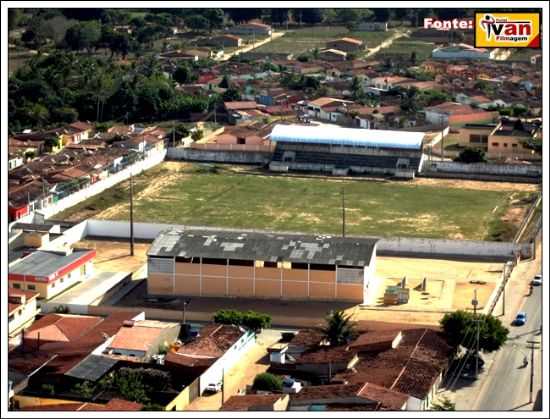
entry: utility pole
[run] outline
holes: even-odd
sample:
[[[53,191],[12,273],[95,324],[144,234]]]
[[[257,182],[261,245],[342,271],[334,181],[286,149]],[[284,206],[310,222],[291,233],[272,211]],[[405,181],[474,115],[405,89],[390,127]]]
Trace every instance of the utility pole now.
[[[346,220],[345,219],[345,192],[343,187],[342,190],[342,237],[346,238],[345,237],[345,224]]]
[[[526,342],[529,344],[529,349],[531,349],[531,362],[530,377],[529,398],[529,403],[533,403],[534,378],[534,350],[540,348],[537,346],[535,346],[541,342],[530,340]]]
[[[479,371],[479,344],[480,326],[479,322],[480,320],[477,316],[477,307],[478,303],[477,294],[477,289],[475,289],[474,292],[474,297],[471,303],[472,303],[474,311],[474,316],[476,324],[476,343],[475,366],[475,374],[477,378]]]
[[[175,147],[175,122],[173,119],[172,124],[172,147]]]
[[[130,256],[134,256],[134,240],[133,209],[133,176],[131,170],[133,169],[130,169]]]

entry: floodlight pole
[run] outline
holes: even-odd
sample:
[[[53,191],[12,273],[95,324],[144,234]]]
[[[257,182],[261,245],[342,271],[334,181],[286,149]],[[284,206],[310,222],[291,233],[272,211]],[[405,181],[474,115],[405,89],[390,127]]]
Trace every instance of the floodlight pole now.
[[[345,192],[343,187],[342,190],[342,237],[346,238],[345,237],[345,221],[346,223],[345,216]]]
[[[130,256],[134,256],[134,238],[133,207],[133,177],[131,169],[130,170]]]

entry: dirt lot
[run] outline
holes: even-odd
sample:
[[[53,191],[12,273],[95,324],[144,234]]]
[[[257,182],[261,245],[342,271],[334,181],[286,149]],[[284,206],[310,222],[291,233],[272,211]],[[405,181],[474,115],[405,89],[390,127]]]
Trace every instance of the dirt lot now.
[[[97,271],[112,272],[122,271],[129,272],[135,272],[147,262],[146,254],[151,243],[134,243],[134,257],[130,256],[129,241],[99,240],[82,240],[74,244],[72,248],[87,248],[96,250],[96,257],[94,261],[94,267]]]
[[[379,308],[402,310],[441,311],[455,309],[470,309],[473,296],[476,288],[480,310],[484,307],[501,275],[502,264],[496,263],[470,262],[444,260],[386,257],[378,256],[377,261],[377,276],[382,280],[378,289],[376,299],[372,305]],[[398,285],[403,277],[406,277],[406,287],[410,289],[409,303],[395,306],[384,306],[383,297],[386,286]],[[421,285],[423,278],[427,278],[426,291],[421,291]],[[484,284],[473,284],[469,281],[482,281]]]

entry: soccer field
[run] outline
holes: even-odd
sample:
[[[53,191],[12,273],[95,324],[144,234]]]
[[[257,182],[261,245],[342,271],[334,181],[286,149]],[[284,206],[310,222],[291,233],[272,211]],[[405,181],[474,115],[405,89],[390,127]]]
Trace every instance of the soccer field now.
[[[217,166],[171,162],[166,162],[135,178],[134,217],[135,221],[185,224],[338,234],[342,231],[342,190],[345,197],[346,234],[467,239],[508,240],[515,232],[534,194],[535,185],[500,184],[473,186],[477,182],[468,182],[420,179],[413,182],[398,182],[378,180],[343,180],[338,178],[277,176],[254,170],[227,166]],[[119,220],[128,220],[128,181],[53,217],[66,220],[79,220],[90,217]]]

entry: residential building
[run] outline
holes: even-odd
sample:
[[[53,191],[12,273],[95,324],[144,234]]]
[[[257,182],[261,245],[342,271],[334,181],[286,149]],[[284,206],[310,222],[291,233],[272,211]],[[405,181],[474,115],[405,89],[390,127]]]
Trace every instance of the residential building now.
[[[327,61],[345,61],[347,58],[347,53],[343,51],[336,49],[324,49],[319,52],[319,59]]]
[[[115,412],[138,411],[143,410],[143,404],[116,398],[111,399],[105,404],[90,402],[79,402],[72,400],[64,400],[41,398],[38,399],[40,404],[18,408],[18,402],[16,397],[15,404],[15,410],[26,411],[80,411],[106,411]]]
[[[8,171],[14,169],[23,165],[25,160],[20,154],[16,154],[10,153],[8,155]]]
[[[117,359],[129,359],[141,362],[149,362],[153,355],[158,354],[160,350],[169,348],[174,342],[178,338],[181,326],[179,323],[173,323],[150,320],[134,320],[123,322],[123,327],[118,331],[110,343],[108,343],[104,354]]]
[[[154,295],[172,295],[256,298],[286,300],[306,300],[363,302],[371,297],[369,286],[375,275],[376,255],[376,240],[290,234],[185,229],[164,231],[156,238],[148,252],[148,293]]]
[[[268,115],[263,112],[265,106],[259,104],[254,101],[233,101],[231,102],[224,102],[224,108],[226,112],[228,121],[231,124],[236,124],[241,123],[245,121],[251,121]]]
[[[229,33],[237,35],[250,35],[261,36],[265,37],[266,36],[270,36],[272,32],[271,26],[261,23],[250,22],[250,23],[239,24],[228,29]]]
[[[38,312],[36,301],[39,294],[35,292],[8,288],[8,335],[11,338],[19,334],[22,330],[33,322],[35,317]]]
[[[290,403],[288,411],[341,411],[349,410],[366,411],[389,410],[393,411],[406,410],[408,395],[395,391],[367,382],[368,383],[343,384],[312,386],[306,387],[298,393],[290,395]]]
[[[462,127],[458,129],[457,137],[459,144],[470,147],[482,149],[486,152],[488,148],[488,139],[491,134],[496,128],[497,124],[473,124],[466,124]]]
[[[311,117],[322,120],[336,122],[342,113],[337,108],[348,106],[350,106],[354,103],[351,101],[328,97],[323,97],[308,101],[305,104],[305,112]]]
[[[392,89],[398,87],[402,83],[411,82],[415,82],[415,80],[407,77],[399,76],[379,76],[381,77],[369,78],[365,79],[365,84],[368,91],[375,93],[383,92],[387,92]]]
[[[460,126],[469,123],[488,123],[494,121],[498,115],[498,112],[491,111],[487,111],[478,108],[474,108],[469,105],[464,105],[452,102],[445,102],[437,105],[424,108],[424,110],[426,121],[435,125],[441,125]]]
[[[361,22],[356,28],[357,31],[387,31],[388,29],[388,23],[386,22]]]
[[[201,329],[197,338],[188,343],[168,352],[165,359],[165,366],[177,375],[183,375],[193,379],[200,376],[199,394],[202,394],[208,384],[223,383],[224,374],[238,364],[244,354],[248,352],[255,342],[256,333],[234,325],[210,324]]]
[[[348,37],[344,37],[336,40],[330,41],[326,43],[326,49],[333,49],[346,52],[347,53],[353,53],[363,51],[366,47],[365,43],[358,39]]]
[[[528,142],[533,140],[542,138],[539,124],[531,123],[516,118],[514,119],[502,119],[495,129],[489,134],[488,138],[487,157],[494,159],[510,159],[541,160],[542,156],[540,152],[538,153],[531,147],[528,146]]]
[[[63,250],[38,250],[14,262],[9,268],[9,287],[20,290],[37,291],[40,298],[49,299],[60,293],[78,282],[87,280],[93,273],[93,260],[96,255],[96,250],[67,248]]]
[[[223,50],[223,47],[240,47],[242,44],[242,38],[238,36],[229,34],[224,34],[209,38],[201,42],[205,45],[221,47]]]
[[[495,50],[490,50],[482,48],[476,48],[470,45],[464,44],[452,44],[454,45],[438,47],[433,50],[431,55],[432,59],[459,60],[489,60],[495,58]]]
[[[245,395],[238,395],[232,396],[225,402],[220,410],[223,411],[286,411],[289,403],[290,398],[288,394],[249,394]]]

